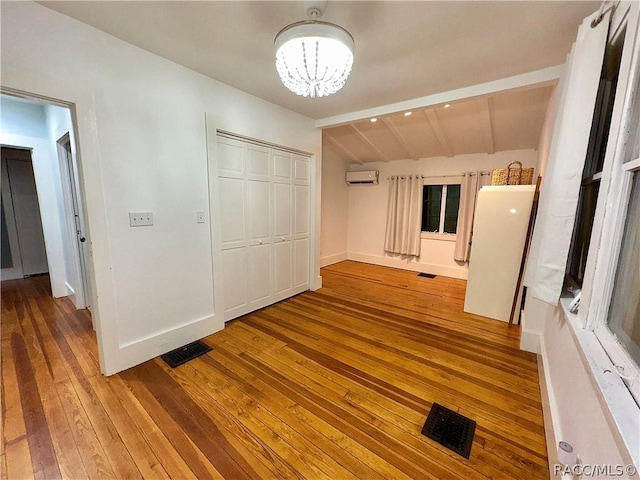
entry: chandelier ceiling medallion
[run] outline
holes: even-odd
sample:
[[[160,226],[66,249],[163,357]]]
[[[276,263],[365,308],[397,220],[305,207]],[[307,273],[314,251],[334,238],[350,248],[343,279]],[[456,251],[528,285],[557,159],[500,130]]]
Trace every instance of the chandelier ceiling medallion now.
[[[327,96],[335,93],[343,87],[351,71],[355,44],[353,38],[346,29],[334,24],[317,20],[322,14],[327,1],[321,2],[305,2],[310,20],[296,22],[285,27],[275,36],[276,68],[283,84],[295,94],[311,98]]]

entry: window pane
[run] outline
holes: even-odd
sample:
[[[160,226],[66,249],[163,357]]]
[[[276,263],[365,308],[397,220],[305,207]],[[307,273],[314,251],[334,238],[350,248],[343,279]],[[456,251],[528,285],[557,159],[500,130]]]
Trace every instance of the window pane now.
[[[447,187],[445,211],[445,216],[444,233],[456,234],[460,197],[460,185],[448,185]]]
[[[640,172],[635,172],[633,180],[633,185],[629,203],[625,227],[612,296],[608,322],[608,326],[636,362],[640,365],[640,211]]]
[[[422,222],[422,231],[429,232],[438,232],[439,230],[440,217],[442,198],[442,185],[425,185],[423,188],[423,199]]]
[[[581,288],[584,276],[594,219],[600,182],[595,181],[584,185],[581,188],[578,206],[578,211],[575,222],[569,259],[568,260],[568,274]]]

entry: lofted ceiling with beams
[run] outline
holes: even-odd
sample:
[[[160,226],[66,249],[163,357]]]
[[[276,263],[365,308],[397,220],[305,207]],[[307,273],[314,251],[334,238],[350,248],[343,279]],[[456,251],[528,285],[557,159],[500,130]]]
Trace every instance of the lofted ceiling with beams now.
[[[402,112],[375,118],[375,123],[368,119],[322,130],[325,148],[331,148],[351,162],[362,164],[372,162],[455,156],[464,154],[483,153],[491,154],[500,151],[537,148],[549,100],[554,87],[548,85],[539,87],[504,92],[408,112]]]

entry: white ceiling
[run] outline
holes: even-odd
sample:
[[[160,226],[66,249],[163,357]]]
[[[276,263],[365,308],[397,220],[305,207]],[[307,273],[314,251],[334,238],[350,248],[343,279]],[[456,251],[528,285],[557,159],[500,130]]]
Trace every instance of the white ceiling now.
[[[86,23],[135,45],[259,97],[315,119],[367,109],[495,80],[564,63],[580,21],[599,7],[599,2],[557,1],[504,2],[482,1],[412,1],[330,1],[322,19],[342,26],[351,32],[356,42],[355,60],[352,74],[343,90],[330,97],[315,99],[298,97],[287,90],[278,79],[273,60],[273,40],[277,32],[288,24],[305,18],[304,2],[258,1],[136,2],[76,1],[68,2],[46,1],[43,5]],[[501,134],[496,131],[496,142],[499,147]]]

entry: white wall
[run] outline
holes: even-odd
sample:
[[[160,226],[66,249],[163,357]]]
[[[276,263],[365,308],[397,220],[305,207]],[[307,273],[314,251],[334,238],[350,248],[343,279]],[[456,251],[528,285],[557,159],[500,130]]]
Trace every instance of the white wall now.
[[[0,99],[0,143],[9,146],[27,147],[32,149],[32,161],[38,196],[52,291],[54,298],[69,295],[66,287],[67,279],[67,268],[65,263],[64,236],[66,231],[59,169],[57,159],[52,153],[47,125],[47,114],[43,105],[32,104],[16,100],[3,95]]]
[[[537,155],[535,150],[516,150],[491,154],[475,154],[404,161],[379,162],[350,166],[351,170],[380,170],[380,183],[376,185],[353,185],[349,187],[348,236],[348,258],[360,261],[458,278],[467,278],[468,264],[456,262],[453,257],[455,246],[455,241],[425,239],[421,240],[421,254],[419,259],[401,259],[396,256],[387,255],[384,251],[384,242],[386,222],[388,186],[387,178],[392,175],[403,174],[420,174],[430,177],[460,175],[466,171],[489,171],[493,169],[506,167],[509,162],[517,160],[521,161],[524,167],[535,167]]]
[[[215,315],[213,300],[212,240],[209,225],[196,224],[196,210],[209,210],[205,124],[205,111],[216,115],[216,126],[239,134],[317,154],[316,177],[320,181],[321,136],[313,121],[213,80],[34,3],[15,2],[2,5],[2,86],[23,90],[75,103],[79,152],[93,253],[95,295],[93,313],[98,317],[97,326],[103,371],[109,375],[224,327],[220,315]],[[154,227],[132,228],[127,224],[129,211],[153,211]],[[319,244],[315,264],[319,266]]]
[[[325,266],[342,261],[347,259],[348,208],[349,198],[349,188],[345,180],[345,176],[349,162],[329,145],[323,142],[322,187],[322,213],[321,236],[321,266]]]

